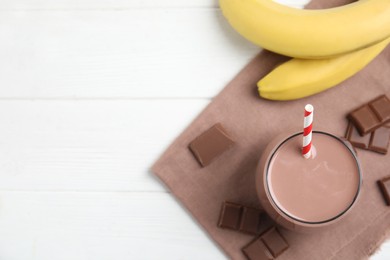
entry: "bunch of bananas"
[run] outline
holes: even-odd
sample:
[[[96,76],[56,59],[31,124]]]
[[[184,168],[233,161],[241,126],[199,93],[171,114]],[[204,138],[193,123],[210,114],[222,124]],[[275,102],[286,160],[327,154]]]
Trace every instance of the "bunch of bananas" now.
[[[350,77],[362,69],[384,49],[390,41],[390,0],[361,0],[341,7],[319,10],[304,10],[288,7],[269,0],[220,0],[220,6],[224,15],[235,30],[251,42],[273,52],[292,57],[292,59],[280,65],[258,82],[258,89],[261,97],[273,100],[289,100],[301,98],[315,94],[332,87]]]

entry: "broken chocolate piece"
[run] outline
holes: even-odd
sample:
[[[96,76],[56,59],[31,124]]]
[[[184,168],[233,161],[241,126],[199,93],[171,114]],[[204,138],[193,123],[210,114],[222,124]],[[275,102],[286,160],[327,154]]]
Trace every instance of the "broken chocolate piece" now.
[[[289,246],[286,240],[285,239],[278,230],[274,227],[272,227],[272,228],[265,232],[260,238],[269,250],[275,259],[277,257],[285,251]]]
[[[385,178],[384,178],[378,181],[378,186],[379,184],[380,189],[385,200],[387,205],[390,206],[390,176]]]
[[[367,134],[372,132],[384,124],[390,121],[390,100],[384,95],[382,95],[362,106],[349,113],[348,118],[355,126],[359,133],[359,134],[363,136]]]
[[[220,123],[217,123],[205,132],[196,138],[189,144],[189,148],[195,157],[202,167],[209,165],[214,159],[229,149],[233,146],[234,142],[231,138],[226,132]]]
[[[390,129],[386,127],[381,127],[377,129],[371,134],[370,144],[369,145],[369,150],[384,154],[386,154],[388,150],[389,141],[390,137]]]
[[[219,227],[232,229],[237,230],[239,226],[241,218],[242,212],[242,206],[234,203],[226,202],[222,205],[222,209],[219,222]]]
[[[364,149],[368,149],[369,144],[371,136],[371,135],[360,136],[353,124],[350,121],[347,128],[346,136],[345,136],[347,139],[354,147]]]
[[[250,243],[242,249],[242,250],[246,257],[250,260],[270,260],[274,259],[269,250],[259,238],[257,238]]]
[[[357,129],[360,135],[364,135],[371,132],[372,131],[376,129],[374,128],[380,124],[379,120],[376,116],[372,111],[369,106],[366,105],[350,113],[349,116],[350,121],[352,121]]]
[[[274,226],[257,238],[252,241],[246,246],[242,249],[243,253],[247,256],[247,258],[251,260],[258,259],[262,260],[264,259],[268,260],[270,259],[274,259],[281,255],[284,251],[288,249],[289,245],[285,239],[278,230]]]
[[[346,136],[348,140],[354,147],[363,149],[368,150],[379,153],[386,154],[388,149],[390,136],[390,127],[388,124],[377,129],[373,132],[364,136],[361,136],[358,134],[356,129],[350,121],[347,129]]]
[[[266,215],[264,211],[256,208],[248,207],[238,204],[230,202],[224,202],[222,206],[221,214],[219,219],[218,226],[223,228],[227,228],[245,233],[256,235],[263,233],[267,229],[273,224],[272,220]]]
[[[386,97],[388,96],[383,95],[374,100],[369,103],[369,105],[376,115],[381,122],[385,122],[390,120],[390,100]]]
[[[245,207],[243,210],[243,212],[240,227],[240,231],[244,232],[257,234],[261,221],[261,215],[264,213],[256,209]]]

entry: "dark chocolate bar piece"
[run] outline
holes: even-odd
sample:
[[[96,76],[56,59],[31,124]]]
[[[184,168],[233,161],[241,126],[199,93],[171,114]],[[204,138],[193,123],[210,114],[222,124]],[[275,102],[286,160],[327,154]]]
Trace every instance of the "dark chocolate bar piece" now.
[[[234,203],[226,202],[222,205],[222,209],[219,221],[219,227],[232,229],[236,230],[239,228],[242,212],[242,206]]]
[[[288,249],[289,245],[286,240],[277,229],[276,227],[272,227],[264,233],[252,241],[242,249],[243,253],[245,254],[247,258],[251,260],[258,259],[262,260],[264,259],[268,260],[270,259],[274,259],[281,255],[282,253]]]
[[[368,105],[363,105],[365,106],[361,107],[354,111],[349,114],[349,120],[353,122],[359,133],[362,136],[367,134],[376,129],[374,128],[380,124],[379,120],[376,116],[372,111]]]
[[[196,138],[189,144],[189,148],[195,157],[202,167],[209,165],[213,160],[233,146],[234,142],[230,136],[226,132],[222,125],[219,122]]]
[[[268,228],[273,225],[272,220],[266,215],[264,211],[259,209],[253,208],[230,202],[223,202],[222,208],[218,224],[219,227],[226,228],[250,234],[257,235],[264,232]]]
[[[239,230],[243,232],[252,233],[256,234],[259,226],[260,226],[262,212],[256,209],[252,208],[245,207],[243,209],[240,227]]]
[[[390,121],[390,100],[384,94],[376,99],[370,102],[369,105],[376,115],[381,122],[385,122]]]
[[[377,129],[373,132],[364,136],[360,136],[357,131],[353,124],[350,122],[347,129],[346,133],[346,137],[354,147],[372,151],[375,152],[385,154],[387,153],[389,144],[390,136],[390,124],[387,124]]]
[[[269,250],[259,238],[258,238],[254,240],[249,244],[243,248],[242,249],[242,250],[246,257],[250,260],[270,260],[274,259],[274,258]]]
[[[364,136],[365,135],[372,132],[384,124],[390,121],[390,101],[384,94],[371,101],[365,104],[348,114],[348,119],[354,124],[360,135]]]
[[[286,250],[287,250],[289,246],[286,240],[285,239],[278,230],[274,227],[272,227],[272,228],[265,232],[260,238],[271,253],[272,254],[274,258],[276,258],[280,255]]]
[[[360,135],[357,131],[353,124],[350,121],[347,128],[346,136],[345,136],[347,139],[354,147],[364,149],[368,149],[369,144],[371,136],[370,134],[363,136]]]
[[[378,181],[378,186],[379,184],[380,189],[385,200],[387,205],[390,206],[390,176],[387,177],[382,179]]]
[[[377,129],[371,134],[370,144],[368,149],[372,151],[384,154],[386,154],[388,150],[390,135],[390,128],[385,127],[381,127]]]
[[[239,231],[246,233],[253,234],[257,235],[262,233],[273,225],[274,225],[273,221],[271,219],[264,211],[248,207],[244,207],[243,214]]]

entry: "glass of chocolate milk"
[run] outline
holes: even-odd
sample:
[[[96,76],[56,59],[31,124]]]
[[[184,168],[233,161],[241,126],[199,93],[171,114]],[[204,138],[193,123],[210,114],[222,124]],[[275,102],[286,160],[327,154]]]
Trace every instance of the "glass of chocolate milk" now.
[[[263,207],[271,217],[279,224],[291,230],[304,231],[316,230],[334,223],[343,218],[351,209],[356,202],[359,195],[362,182],[362,172],[356,154],[352,146],[348,141],[322,131],[313,131],[313,154],[308,160],[302,156],[302,132],[281,135],[274,139],[266,148],[263,153],[256,172],[256,187],[259,199]]]

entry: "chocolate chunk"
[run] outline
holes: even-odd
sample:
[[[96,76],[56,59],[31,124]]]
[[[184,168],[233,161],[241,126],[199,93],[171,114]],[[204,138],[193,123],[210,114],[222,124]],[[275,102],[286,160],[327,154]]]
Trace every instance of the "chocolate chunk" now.
[[[390,176],[387,177],[378,181],[378,186],[379,184],[380,189],[385,200],[387,205],[390,206]]]
[[[267,231],[252,241],[246,246],[242,250],[249,260],[258,259],[262,260],[264,259],[268,260],[270,259],[274,259],[281,255],[284,251],[288,249],[289,245],[285,239],[278,230],[274,226]]]
[[[360,135],[364,136],[365,135],[372,132],[384,124],[390,121],[390,101],[384,94],[371,101],[365,104],[348,114],[348,119],[354,124]]]
[[[285,251],[289,246],[286,240],[285,239],[278,230],[274,227],[272,227],[272,228],[265,232],[260,238],[269,250],[275,259],[277,257]]]
[[[222,206],[221,214],[219,219],[218,226],[223,228],[227,228],[245,233],[256,235],[262,233],[271,226],[273,225],[272,220],[266,215],[264,211],[256,208],[248,207],[238,204],[230,202],[224,202]]]
[[[239,231],[250,234],[257,235],[262,233],[274,224],[273,222],[263,210],[259,210],[254,208],[247,207],[244,207],[243,213],[240,226]]]
[[[350,121],[347,128],[346,136],[345,136],[348,140],[354,147],[364,149],[368,149],[369,144],[371,136],[370,134],[364,136],[360,136],[353,124]]]
[[[212,161],[224,152],[229,149],[233,146],[234,142],[231,138],[226,132],[222,125],[219,122],[196,138],[189,144],[189,148],[195,157],[202,167],[209,165]]]
[[[350,121],[352,121],[360,134],[360,135],[364,135],[374,130],[376,126],[377,126],[381,123],[377,117],[372,111],[368,105],[366,105],[350,113],[349,116]]]
[[[222,209],[219,221],[219,227],[232,229],[237,230],[239,226],[241,218],[242,212],[242,206],[234,203],[226,202],[222,205]]]
[[[388,149],[390,136],[390,124],[385,125],[377,129],[373,132],[364,136],[361,136],[358,134],[356,129],[350,121],[346,133],[346,137],[354,147],[363,149],[368,150],[379,153],[386,154]]]
[[[252,208],[245,207],[243,211],[240,228],[239,231],[250,233],[257,234],[260,226],[261,220],[261,215],[263,215],[263,212],[259,210]]]
[[[383,95],[374,100],[369,103],[369,105],[376,115],[381,122],[386,122],[390,120],[390,100],[386,97],[388,96]]]
[[[369,150],[384,154],[386,154],[388,150],[389,141],[390,137],[390,129],[386,127],[381,127],[377,129],[371,134],[370,144],[369,145]]]
[[[269,250],[259,238],[257,238],[250,243],[242,249],[242,250],[246,257],[250,260],[270,260],[274,259]]]

